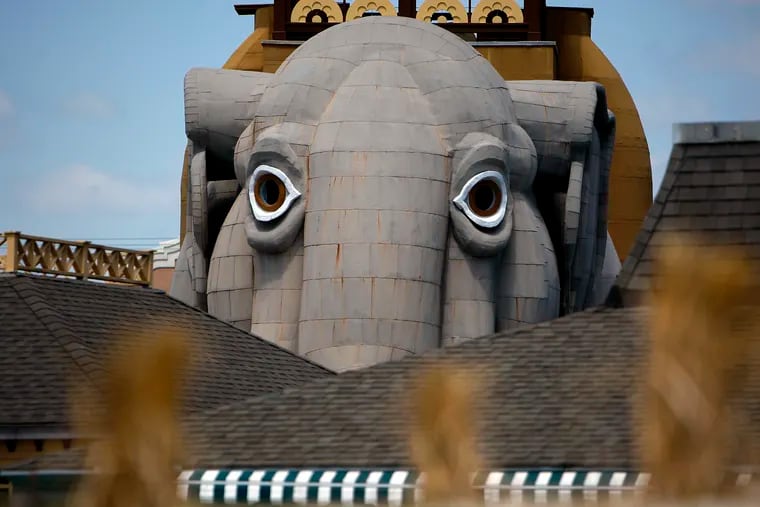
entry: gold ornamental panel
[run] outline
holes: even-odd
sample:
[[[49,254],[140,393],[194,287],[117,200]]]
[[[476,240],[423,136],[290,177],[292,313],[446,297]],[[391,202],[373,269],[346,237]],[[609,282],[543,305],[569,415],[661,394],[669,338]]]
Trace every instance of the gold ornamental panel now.
[[[472,23],[524,23],[523,13],[515,0],[481,0],[472,11]]]
[[[417,13],[416,19],[427,22],[440,23],[452,22],[457,23],[468,23],[467,11],[464,6],[457,0],[426,0],[420,7]]]
[[[397,12],[396,9],[389,0],[357,0],[352,2],[346,14],[346,21],[349,21],[363,17],[372,15],[391,16],[397,16]]]
[[[338,4],[333,0],[299,0],[292,10],[290,21],[295,23],[300,22],[321,23],[339,23],[343,21],[343,14]]]

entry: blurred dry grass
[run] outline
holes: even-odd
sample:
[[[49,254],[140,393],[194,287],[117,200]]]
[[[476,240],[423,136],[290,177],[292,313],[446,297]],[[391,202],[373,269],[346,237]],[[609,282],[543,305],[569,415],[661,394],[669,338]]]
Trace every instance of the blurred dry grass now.
[[[731,392],[740,388],[741,377],[737,374],[739,362],[749,349],[751,337],[746,327],[736,325],[745,314],[744,309],[755,297],[752,291],[753,274],[743,252],[729,247],[696,248],[690,238],[684,238],[661,251],[656,267],[655,284],[649,298],[650,314],[650,353],[646,378],[644,414],[641,441],[641,463],[652,475],[649,493],[671,498],[688,498],[721,493],[727,486],[721,473],[734,463],[738,428],[729,400]]]
[[[412,391],[412,410],[413,420],[410,429],[410,447],[412,460],[417,469],[425,472],[424,497],[428,503],[439,503],[475,499],[469,476],[479,469],[481,462],[477,452],[474,396],[477,391],[477,381],[475,375],[466,369],[448,364],[441,364],[422,371]]]
[[[180,462],[182,449],[178,414],[182,383],[189,364],[190,352],[186,333],[169,329],[148,330],[139,336],[124,337],[106,370],[100,392],[80,392],[79,397],[96,397],[105,410],[80,412],[76,419],[85,434],[95,434],[102,437],[91,444],[88,453],[88,464],[100,473],[85,477],[71,499],[70,507],[163,507],[177,503],[175,482],[177,475],[176,465]],[[91,404],[81,403],[85,408]]]

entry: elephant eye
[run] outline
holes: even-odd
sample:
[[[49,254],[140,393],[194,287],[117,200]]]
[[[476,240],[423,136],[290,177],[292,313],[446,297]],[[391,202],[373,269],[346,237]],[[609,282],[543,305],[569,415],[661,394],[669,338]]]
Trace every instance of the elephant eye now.
[[[504,219],[507,207],[507,191],[505,178],[502,173],[495,171],[485,171],[474,176],[465,183],[457,196],[453,199],[454,203],[475,225],[486,228],[493,228],[498,226]]]
[[[301,196],[299,192],[285,173],[277,168],[267,165],[259,165],[253,172],[249,184],[249,198],[254,216],[259,221],[266,222],[274,220],[285,214],[293,202]]]

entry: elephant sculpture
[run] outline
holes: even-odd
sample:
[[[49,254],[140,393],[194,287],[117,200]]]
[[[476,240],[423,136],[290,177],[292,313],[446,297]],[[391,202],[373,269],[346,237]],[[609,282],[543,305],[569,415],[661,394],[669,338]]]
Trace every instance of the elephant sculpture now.
[[[614,117],[607,109],[604,89],[596,83],[545,81],[506,82],[471,45],[440,27],[403,17],[368,17],[334,26],[303,43],[274,74],[210,69],[192,69],[185,78],[186,132],[190,144],[187,227],[170,294],[175,297],[337,371],[362,367],[585,309],[603,300],[620,266],[606,226],[608,177],[614,136]]]

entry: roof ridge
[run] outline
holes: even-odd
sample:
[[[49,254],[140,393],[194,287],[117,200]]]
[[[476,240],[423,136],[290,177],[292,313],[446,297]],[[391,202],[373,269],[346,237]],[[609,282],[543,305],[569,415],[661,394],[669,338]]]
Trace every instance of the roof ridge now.
[[[677,123],[673,125],[673,143],[678,144],[700,144],[760,142],[760,121],[753,121],[704,122],[686,123]]]
[[[480,336],[457,344],[439,348],[420,354],[421,357],[437,350],[443,350],[454,349],[470,345],[474,342],[485,339],[504,339],[518,334],[522,334],[533,330],[540,329],[550,328],[559,323],[560,325],[568,320],[581,318],[587,315],[616,309],[603,304],[599,304],[579,311],[568,313],[552,319],[533,323],[528,323],[512,328]]]
[[[21,300],[25,303],[40,322],[56,340],[61,347],[88,379],[93,380],[91,375],[98,370],[96,361],[92,356],[92,352],[80,342],[79,338],[70,328],[68,324],[51,306],[33,284],[28,276],[17,276],[11,286]]]
[[[637,307],[614,309],[600,306],[543,324],[527,325],[499,334],[369,367],[213,408],[183,422],[188,444],[187,459],[182,462],[189,468],[286,468],[295,462],[304,468],[332,467],[350,469],[410,466],[408,443],[409,390],[428,367],[444,364],[477,369],[474,406],[480,418],[477,446],[485,448],[483,458],[495,467],[541,466],[566,467],[568,462],[578,467],[629,466],[634,460],[631,448],[630,387],[645,346],[640,334],[645,332]],[[600,444],[599,430],[612,427],[614,435]],[[572,438],[566,439],[567,428],[573,428]]]
[[[53,283],[59,283],[72,284],[90,287],[96,287],[111,290],[140,290],[156,294],[167,294],[163,290],[148,286],[133,284],[121,284],[96,281],[93,279],[89,280],[85,280],[74,278],[66,278],[59,276],[48,276],[24,272],[10,273],[9,274],[16,277]]]
[[[174,297],[167,293],[161,292],[161,294],[165,294],[172,302],[179,304],[225,325],[235,330],[240,333],[243,333],[262,342],[268,346],[285,352],[325,371],[334,375],[338,373],[329,369],[318,363],[292,351],[280,345],[237,327],[230,323],[214,316],[207,312],[186,303]]]
[[[243,399],[223,404],[200,412],[189,417],[184,423],[191,426],[199,424],[206,420],[235,406],[255,400],[263,400],[277,397],[332,382],[340,382],[342,378],[366,371],[397,367],[401,364],[413,361],[434,361],[438,359],[448,360],[447,356],[451,350],[461,349],[476,345],[481,340],[495,339],[502,340],[515,335],[533,331],[537,329],[551,328],[553,324],[558,322],[562,323],[574,317],[578,318],[594,313],[621,310],[603,305],[599,305],[590,308],[564,315],[555,319],[525,325],[503,331],[481,336],[453,345],[431,349],[419,354],[409,354],[397,360],[381,362],[367,367],[345,371],[335,375],[319,378],[297,385],[286,387],[281,390],[250,396]],[[633,309],[627,308],[628,312]]]
[[[240,400],[224,403],[186,416],[182,422],[183,426],[190,428],[208,419],[233,407],[255,400],[259,400],[268,399],[272,397],[278,397],[293,391],[298,391],[308,387],[318,386],[324,383],[332,382],[342,377],[347,373],[354,373],[360,371],[409,359],[409,357],[421,357],[419,356],[406,356],[396,361],[389,361],[382,363],[375,364],[366,368],[351,370],[338,374],[329,370],[335,375],[321,377],[296,385],[285,387],[279,390],[265,393],[248,396]]]

